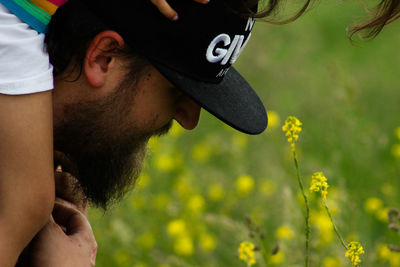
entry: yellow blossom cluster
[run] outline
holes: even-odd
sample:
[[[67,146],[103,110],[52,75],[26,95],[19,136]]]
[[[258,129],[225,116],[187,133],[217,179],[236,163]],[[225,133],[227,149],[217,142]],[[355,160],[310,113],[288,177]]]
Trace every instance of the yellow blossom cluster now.
[[[174,238],[174,240],[173,249],[176,254],[182,256],[189,256],[193,254],[194,250],[194,246],[193,241],[187,230],[186,224],[184,220],[180,219],[176,219],[168,223],[167,227],[167,231],[170,236]]]
[[[248,241],[243,241],[245,242],[241,242],[241,243],[238,250],[239,255],[239,259],[242,260],[248,264],[248,266],[250,266],[256,263],[255,256],[255,245],[252,243]]]
[[[284,134],[288,137],[288,141],[290,144],[293,151],[295,147],[295,142],[297,142],[299,135],[302,129],[301,127],[302,123],[295,117],[293,116],[289,116],[282,127],[282,130],[286,133]]]
[[[348,244],[348,249],[345,254],[345,257],[351,260],[352,266],[357,266],[361,261],[359,255],[365,253],[363,248],[360,243],[356,241],[353,241]]]
[[[326,200],[326,197],[328,192],[327,190],[328,186],[327,179],[322,172],[315,172],[312,176],[311,186],[309,187],[310,191],[319,192],[321,193],[322,200]]]

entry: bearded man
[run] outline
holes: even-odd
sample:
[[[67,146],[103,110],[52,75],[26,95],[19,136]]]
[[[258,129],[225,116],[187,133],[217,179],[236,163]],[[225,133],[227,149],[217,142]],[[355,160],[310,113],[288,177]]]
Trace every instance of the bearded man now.
[[[58,190],[60,196],[78,204],[88,200],[91,204],[104,208],[111,202],[120,200],[126,191],[132,188],[141,169],[148,139],[152,136],[166,133],[175,119],[184,129],[193,130],[198,123],[201,107],[237,130],[250,134],[258,134],[265,130],[267,123],[266,111],[259,97],[241,75],[232,66],[248,42],[254,23],[258,0],[224,0],[212,1],[206,5],[184,0],[168,1],[179,14],[179,21],[168,21],[147,1],[71,0],[57,11],[52,20],[46,40],[51,61],[54,67],[55,89],[53,94],[54,114],[54,145],[56,152],[56,165],[61,165],[62,177],[76,177],[76,182],[70,191],[70,184],[61,179]],[[72,266],[69,260],[73,260],[73,266],[89,266],[88,260],[82,265],[77,264],[77,258],[91,258],[96,247],[90,234],[86,235],[87,253],[74,257],[69,245],[65,246],[50,230],[40,232],[31,252],[38,266],[52,266],[46,256],[57,254],[53,262],[57,262],[57,266]],[[80,228],[66,218],[82,218],[71,211],[67,217],[56,214],[52,230],[60,225],[64,227],[66,235],[70,236],[69,228],[83,229],[88,233],[88,225]],[[79,200],[73,193],[83,197]]]

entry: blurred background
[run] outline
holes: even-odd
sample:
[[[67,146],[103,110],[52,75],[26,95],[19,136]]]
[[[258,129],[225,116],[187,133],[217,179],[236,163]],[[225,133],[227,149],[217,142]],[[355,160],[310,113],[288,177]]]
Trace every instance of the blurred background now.
[[[280,127],[288,115],[295,115],[304,125],[296,146],[300,168],[311,203],[311,266],[333,267],[351,266],[317,195],[308,191],[312,173],[322,171],[328,179],[329,186],[327,200],[336,223],[346,241],[358,240],[364,246],[365,254],[361,256],[362,266],[400,266],[400,254],[387,249],[387,244],[400,244],[398,233],[388,229],[388,208],[400,208],[400,87],[400,21],[388,26],[375,40],[350,42],[346,36],[346,28],[354,22],[362,21],[366,13],[357,1],[319,1],[312,9],[295,22],[287,25],[276,26],[260,22],[256,23],[252,38],[236,64],[236,68],[244,75],[258,92],[267,108],[270,122],[266,132],[257,136],[248,136],[232,130],[204,111],[196,131],[185,131],[177,125],[173,127],[170,135],[151,140],[146,164],[137,186],[121,203],[114,205],[108,212],[92,209],[90,216],[99,246],[97,266],[171,267],[176,266],[248,266],[237,257],[241,241],[250,241],[270,252],[265,259],[256,251],[256,266],[304,266],[304,204],[299,191],[289,145]],[[291,12],[289,0],[287,12]]]

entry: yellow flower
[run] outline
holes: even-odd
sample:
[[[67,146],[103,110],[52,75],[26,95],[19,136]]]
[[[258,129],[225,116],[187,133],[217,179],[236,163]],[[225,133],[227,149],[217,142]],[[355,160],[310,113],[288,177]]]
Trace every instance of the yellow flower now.
[[[217,202],[223,199],[225,195],[225,194],[224,190],[222,186],[218,184],[212,184],[208,190],[208,196],[212,201]]]
[[[188,256],[192,255],[194,251],[194,247],[192,239],[189,235],[184,235],[180,236],[175,240],[173,248],[176,254],[183,256]]]
[[[174,169],[176,165],[176,161],[175,160],[172,156],[165,154],[159,154],[155,159],[155,164],[157,168],[163,171],[170,171]]]
[[[377,249],[377,254],[379,259],[387,261],[392,257],[392,251],[384,244],[380,244]]]
[[[273,265],[278,265],[282,263],[285,259],[285,255],[281,249],[279,252],[271,256],[269,260],[269,263]]]
[[[167,231],[169,235],[174,236],[185,235],[186,233],[186,225],[184,221],[180,219],[176,219],[168,223],[167,227]]]
[[[334,229],[329,217],[326,213],[321,211],[322,212],[316,212],[311,214],[310,217],[312,222],[316,225],[319,230],[319,239],[322,245],[332,242],[334,235]]]
[[[271,111],[271,110],[267,112],[268,116],[268,129],[273,129],[280,125],[281,121],[279,114],[275,111]]]
[[[212,146],[206,143],[201,143],[193,146],[191,153],[193,159],[199,162],[205,162],[210,158],[213,148],[212,150]]]
[[[376,215],[377,219],[385,223],[389,222],[388,221],[388,214],[389,208],[384,208],[380,209],[380,210],[376,212]]]
[[[285,240],[289,240],[293,239],[294,235],[294,234],[293,230],[286,226],[281,226],[276,230],[275,235],[278,239]]]
[[[247,195],[253,190],[254,186],[254,180],[251,176],[247,175],[243,175],[239,177],[238,177],[236,181],[236,185],[238,193],[242,196],[246,196]]]
[[[310,187],[310,191],[319,192],[321,193],[322,200],[326,200],[326,196],[328,192],[327,190],[328,186],[327,179],[323,174],[322,172],[315,172],[312,176],[311,186]]]
[[[295,147],[295,142],[297,142],[299,135],[302,129],[301,127],[302,123],[295,117],[293,116],[289,116],[282,127],[282,129],[285,133],[285,134],[288,138],[288,142],[290,143],[292,150],[293,151]]]
[[[340,260],[336,258],[330,257],[328,257],[323,260],[323,267],[337,267],[342,266]]]
[[[241,260],[245,262],[250,266],[256,263],[255,256],[255,248],[254,244],[248,241],[243,241],[245,242],[241,242],[238,251],[240,261]]]
[[[204,198],[200,195],[196,194],[198,195],[195,195],[191,196],[189,200],[188,199],[187,207],[189,210],[195,213],[200,213],[203,211],[205,203]]]
[[[367,199],[364,204],[364,208],[367,213],[373,214],[380,210],[383,206],[383,203],[381,199],[375,197],[371,197]]]
[[[395,129],[395,133],[396,137],[400,140],[400,126],[399,126]]]
[[[201,234],[200,238],[199,239],[199,243],[201,248],[205,251],[211,251],[215,249],[216,245],[216,239],[213,235],[207,234]]]
[[[392,147],[391,151],[393,156],[396,158],[400,158],[400,144],[394,144]]]
[[[357,266],[361,261],[359,255],[365,253],[363,248],[360,243],[356,241],[353,241],[348,244],[348,249],[345,254],[345,257],[351,260],[352,266]]]

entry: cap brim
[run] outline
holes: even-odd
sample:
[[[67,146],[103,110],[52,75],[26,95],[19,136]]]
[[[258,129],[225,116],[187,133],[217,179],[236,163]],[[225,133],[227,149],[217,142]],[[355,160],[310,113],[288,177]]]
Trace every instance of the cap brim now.
[[[243,77],[232,67],[228,71],[223,79],[221,83],[208,83],[192,79],[182,75],[171,69],[155,62],[151,63],[177,88],[189,96],[199,104],[203,108],[230,126],[242,132],[249,134],[258,134],[262,132],[266,129],[268,122],[266,111],[259,97]]]

